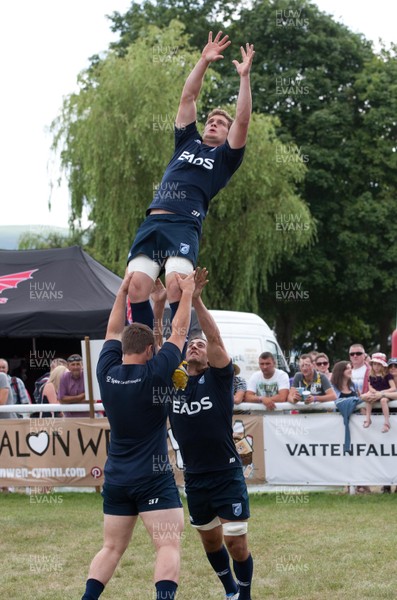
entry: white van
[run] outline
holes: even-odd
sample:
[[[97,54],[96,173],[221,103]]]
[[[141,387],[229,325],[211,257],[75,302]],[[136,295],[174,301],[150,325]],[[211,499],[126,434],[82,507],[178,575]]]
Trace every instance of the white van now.
[[[240,375],[248,380],[252,373],[259,369],[258,362],[259,356],[263,351],[271,352],[274,356],[276,360],[276,366],[288,372],[289,368],[281,349],[273,332],[263,319],[254,313],[249,313],[233,311],[213,310],[209,310],[218,326],[226,348],[232,359],[240,368]]]
[[[278,343],[274,333],[262,318],[253,313],[221,310],[210,310],[211,314],[217,323],[227,350],[233,360],[241,369],[240,375],[247,380],[253,372],[259,370],[258,360],[261,353],[267,351],[274,355],[277,367],[289,372],[289,367]],[[164,336],[167,340],[171,333],[170,320],[170,309],[166,306],[164,317]],[[195,311],[193,308],[190,333],[201,332]]]

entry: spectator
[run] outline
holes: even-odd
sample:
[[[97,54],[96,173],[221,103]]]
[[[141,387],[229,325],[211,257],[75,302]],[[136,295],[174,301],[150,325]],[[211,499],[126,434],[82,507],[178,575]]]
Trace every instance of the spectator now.
[[[387,433],[390,429],[389,409],[388,404],[390,399],[382,392],[395,391],[396,387],[392,374],[386,370],[388,366],[385,354],[379,352],[371,355],[371,369],[369,377],[369,390],[366,394],[362,394],[362,398],[366,403],[366,418],[363,425],[366,429],[372,424],[371,415],[373,402],[380,400],[382,411],[384,418],[384,425],[382,429],[382,433]]]
[[[85,395],[82,357],[76,353],[67,358],[68,367],[68,371],[64,372],[61,378],[58,395],[61,404],[71,404],[86,403]],[[82,412],[64,412],[64,417],[89,417],[91,413],[84,411]]]
[[[388,362],[388,372],[392,375],[394,383],[395,383],[397,389],[397,358],[390,358]],[[397,399],[397,391],[395,392],[387,392],[387,396],[391,399]]]
[[[48,381],[44,384],[43,391],[43,403],[54,404],[60,404],[58,397],[59,390],[61,378],[64,373],[68,371],[67,366],[59,365],[54,368],[51,372]],[[55,417],[62,417],[62,413],[55,413]],[[50,413],[51,415],[54,413]]]
[[[5,373],[7,377],[8,381],[10,385],[12,396],[12,404],[30,404],[31,400],[28,392],[23,381],[19,378],[8,374],[9,368],[8,362],[2,358],[0,360],[0,372]],[[17,417],[21,418],[28,417],[27,413],[17,413]]]
[[[12,392],[8,378],[6,372],[0,372],[0,405],[10,405],[14,404],[13,399]],[[0,419],[16,419],[17,417],[16,413],[10,412],[0,412]],[[0,487],[0,492],[8,493],[9,489],[10,488],[2,486],[4,487]]]
[[[309,354],[302,354],[299,361],[300,372],[296,373],[288,396],[288,401],[294,403],[302,400],[301,395],[297,388],[305,388],[303,389],[312,393],[305,399],[305,403],[309,404],[317,402],[323,402],[334,401],[336,398],[336,394],[327,377],[323,374],[315,371],[313,363]]]
[[[313,363],[314,363],[316,359],[319,354],[319,352],[315,351],[310,351],[308,354],[310,357]]]
[[[332,374],[329,369],[329,360],[328,356],[324,353],[318,353],[314,361],[318,371],[323,374],[327,376],[327,377],[331,382],[332,376]]]
[[[351,364],[347,361],[340,361],[336,363],[332,372],[332,384],[337,397],[335,404],[337,409],[343,417],[345,428],[345,434],[344,451],[349,452],[351,445],[351,441],[349,423],[351,414],[356,410],[357,406],[361,401],[359,396],[358,387],[352,382],[351,375],[352,369]]]
[[[250,378],[247,385],[246,400],[248,402],[262,403],[268,410],[274,410],[276,402],[287,402],[288,392],[290,387],[288,375],[280,369],[276,368],[274,356],[269,352],[263,352],[259,357],[259,364],[260,370],[253,373]]]
[[[360,394],[369,392],[368,391],[370,367],[367,361],[368,356],[366,353],[363,344],[356,343],[351,345],[349,351],[349,356],[352,366],[352,380],[357,386]],[[356,486],[356,491],[360,493],[370,493],[370,488],[367,486]],[[365,414],[365,409],[360,409],[361,414]]]
[[[0,405],[12,405],[14,404],[12,392],[9,380],[6,373],[0,371]],[[16,413],[12,412],[0,412],[0,419],[16,419],[17,417]]]
[[[352,366],[352,380],[358,387],[360,393],[366,393],[368,390],[368,380],[370,369],[369,365],[366,364],[366,354],[364,348],[361,344],[354,344],[350,346],[349,352],[349,356]]]
[[[338,399],[342,398],[357,397],[359,396],[358,386],[352,380],[352,366],[350,362],[346,361],[339,361],[334,366],[332,373],[332,385]]]
[[[56,367],[61,365],[67,367],[67,360],[60,358],[56,358],[51,361],[50,366],[50,371],[41,376],[35,381],[33,395],[33,404],[41,404],[43,401],[43,392],[45,384],[48,382],[51,373]],[[42,417],[51,416],[51,413],[32,413],[30,418],[37,418],[41,415]]]
[[[234,404],[236,405],[242,403],[245,399],[245,395],[247,388],[247,384],[244,378],[239,376],[240,372],[240,368],[237,364],[233,363],[234,374],[233,381],[233,388]]]

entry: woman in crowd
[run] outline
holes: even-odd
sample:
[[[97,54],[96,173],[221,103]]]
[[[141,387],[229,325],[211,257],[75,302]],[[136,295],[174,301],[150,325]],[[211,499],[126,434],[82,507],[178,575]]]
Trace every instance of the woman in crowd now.
[[[369,392],[362,395],[362,399],[366,402],[366,418],[364,424],[365,429],[371,425],[371,415],[373,402],[380,400],[382,410],[384,417],[384,425],[382,431],[384,434],[390,430],[389,410],[388,403],[390,399],[387,395],[387,392],[396,391],[396,385],[392,374],[386,370],[388,366],[386,360],[386,356],[382,353],[376,353],[371,356],[370,364],[371,368],[369,379]]]
[[[61,378],[64,372],[68,371],[67,367],[61,365],[53,369],[48,380],[45,384],[43,390],[43,403],[54,404],[60,404],[58,398],[58,394],[60,383]],[[62,417],[64,413],[56,413],[55,416],[58,417]],[[47,413],[42,416],[51,415],[53,413]]]
[[[332,373],[332,384],[338,399],[353,397],[359,397],[359,391],[357,385],[352,382],[352,366],[350,362],[346,361],[339,361],[334,366]]]

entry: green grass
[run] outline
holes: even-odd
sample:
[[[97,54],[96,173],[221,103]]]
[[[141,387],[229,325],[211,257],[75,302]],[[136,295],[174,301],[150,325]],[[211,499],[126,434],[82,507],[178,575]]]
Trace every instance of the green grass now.
[[[251,496],[251,517],[249,527],[249,544],[255,563],[252,599],[337,600],[395,599],[397,595],[397,555],[396,546],[397,494],[357,496],[321,493],[290,495],[274,493]],[[79,600],[83,594],[89,563],[102,544],[102,503],[99,493],[51,493],[39,503],[22,494],[0,494],[1,576],[1,598],[5,600]],[[126,599],[153,600],[152,568],[154,555],[150,539],[139,521],[131,544],[101,598],[120,600]],[[205,557],[197,533],[190,527],[187,518],[182,547],[182,564],[178,600],[223,598],[223,590]]]

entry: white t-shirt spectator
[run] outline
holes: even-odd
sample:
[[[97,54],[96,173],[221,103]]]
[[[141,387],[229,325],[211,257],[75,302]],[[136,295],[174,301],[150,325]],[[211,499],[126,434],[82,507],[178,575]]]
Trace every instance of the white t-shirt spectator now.
[[[363,390],[363,387],[365,375],[367,370],[367,366],[365,364],[361,367],[356,369],[352,369],[352,380],[357,386],[360,392],[364,391]]]
[[[270,397],[277,395],[281,389],[290,389],[289,377],[284,371],[276,368],[272,377],[268,379],[264,378],[262,371],[257,371],[252,374],[247,385],[247,390],[254,392],[257,396],[261,397],[265,396]]]

